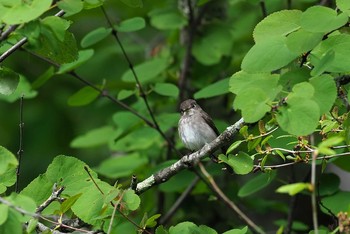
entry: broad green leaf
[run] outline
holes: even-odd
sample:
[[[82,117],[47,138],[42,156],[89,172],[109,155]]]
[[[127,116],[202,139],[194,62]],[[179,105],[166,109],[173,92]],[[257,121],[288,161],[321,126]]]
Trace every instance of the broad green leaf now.
[[[83,50],[79,51],[79,55],[78,60],[77,60],[73,62],[61,65],[58,71],[57,70],[57,74],[62,74],[73,70],[80,66],[90,59],[93,55],[94,54],[94,50],[90,49],[86,50]]]
[[[195,93],[194,96],[195,99],[208,98],[217,96],[225,94],[229,92],[228,89],[230,77],[225,79],[221,80],[207,86]]]
[[[167,67],[168,65],[168,60],[164,58],[154,58],[156,59],[149,60],[145,62],[135,66],[134,68],[140,82],[143,83],[148,82],[152,80],[162,73]],[[131,70],[127,70],[122,76],[122,81],[129,82],[135,82],[135,78]]]
[[[309,8],[304,12],[303,12],[300,20],[300,24],[302,28],[308,31],[313,32],[327,33],[334,30],[339,28],[346,24],[348,20],[348,16],[344,13],[340,13],[338,16],[336,11],[330,8],[322,6],[313,6]]]
[[[74,204],[79,198],[82,194],[81,193],[70,197],[69,197],[61,203],[60,212],[60,214],[63,214],[67,212]]]
[[[336,174],[330,173],[324,173],[320,175],[319,182],[319,194],[321,197],[326,196],[330,196],[334,194],[339,191],[340,179]]]
[[[101,27],[92,31],[85,35],[81,42],[81,46],[84,48],[91,46],[101,41],[108,36],[109,36],[113,29]]]
[[[133,211],[139,208],[141,201],[139,196],[135,194],[135,191],[131,190],[125,190],[123,194],[122,202],[123,202],[127,209]]]
[[[27,227],[26,228],[26,232],[29,233],[35,233],[33,232],[37,229],[38,223],[39,221],[37,220],[39,219],[31,218],[28,223]]]
[[[67,31],[66,30],[64,41],[62,42],[58,40],[57,40],[48,31],[46,35],[41,38],[40,44],[40,48],[37,48],[33,49],[33,52],[38,54],[56,63],[60,64],[65,63],[69,63],[77,59],[78,57],[78,51],[75,38],[73,34]],[[47,36],[52,36],[48,39]]]
[[[295,97],[298,97],[310,99],[312,98],[315,92],[315,90],[313,86],[309,83],[307,82],[303,82],[295,85],[294,86],[291,93],[288,95],[288,99]]]
[[[52,66],[51,66],[41,75],[32,83],[32,87],[33,89],[37,89],[44,85],[48,80],[52,78],[55,73],[55,68]]]
[[[126,111],[118,111],[118,112],[114,114],[112,118],[114,123],[116,124],[118,129],[120,129],[124,131],[126,130],[127,131],[131,129],[135,128],[136,125],[140,124],[141,120],[135,115],[130,112]]]
[[[205,65],[212,65],[216,64],[220,62],[222,57],[226,55],[227,56],[231,56],[231,51],[233,44],[233,35],[230,31],[229,25],[226,25],[215,24],[205,29],[200,38],[199,36],[195,41],[192,48],[192,53],[196,60]]]
[[[140,17],[135,17],[123,21],[119,23],[119,24],[115,26],[115,29],[119,32],[131,32],[140,30],[144,28],[145,28],[146,24],[144,18]]]
[[[187,24],[187,20],[186,19],[177,9],[177,8],[172,7],[174,8],[170,8],[156,9],[152,11],[148,14],[150,18],[150,22],[152,26],[158,29],[162,30],[179,29],[186,25]]]
[[[18,162],[15,156],[9,151],[5,148],[1,146],[0,147],[0,175],[4,174],[9,169],[17,167],[18,163]]]
[[[40,175],[32,181],[20,192],[20,194],[25,195],[32,198],[36,203],[37,207],[38,206],[44,202],[52,193],[53,183],[49,181],[46,175]]]
[[[343,12],[347,13],[348,16],[350,16],[350,2],[347,0],[336,0],[336,4],[338,8],[339,9]]]
[[[58,2],[57,5],[59,8],[65,11],[65,15],[66,17],[80,12],[83,8],[83,1],[81,0],[62,0]]]
[[[315,100],[318,105],[320,110],[320,114],[323,114],[329,112],[332,107],[337,97],[337,88],[334,80],[333,77],[327,74],[325,74],[320,76],[311,78],[310,80],[310,84],[314,87],[315,92],[313,96],[313,100]]]
[[[270,38],[286,36],[291,33],[299,29],[300,27],[299,22],[302,12],[298,10],[284,10],[276,12],[269,15],[260,22],[257,25],[254,30],[253,35],[254,39],[256,43],[269,40]]]
[[[131,153],[133,154],[128,154],[109,158],[101,162],[99,166],[98,166],[94,169],[100,174],[108,178],[114,178],[112,179],[130,176],[134,173],[136,169],[140,167],[145,165],[148,161],[147,157],[143,156],[138,153]]]
[[[106,144],[112,138],[114,131],[114,129],[110,126],[104,126],[104,127],[93,129],[86,133],[86,134],[79,136],[72,140],[70,144],[71,147],[76,148],[84,148],[100,146]]]
[[[283,130],[291,134],[299,136],[304,136],[310,134],[315,131],[318,124],[319,117],[320,115],[320,111],[317,103],[314,101],[307,98],[297,97],[296,95],[287,99],[287,104],[278,109],[277,116],[276,114],[277,121]]]
[[[8,214],[9,206],[2,204],[0,204],[0,226],[7,220],[8,216]]]
[[[100,94],[100,92],[89,86],[87,86],[82,88],[71,96],[69,97],[68,101],[68,105],[73,106],[82,106],[87,105],[94,101]]]
[[[9,197],[5,197],[5,200],[9,201],[11,203],[15,206],[20,208],[30,213],[34,213],[36,209],[36,205],[34,201],[34,200],[27,196],[20,194],[12,193]],[[26,222],[30,220],[31,216],[19,213],[17,210],[15,215],[16,215],[19,221],[20,220],[22,222]]]
[[[235,173],[238,174],[242,175],[247,174],[251,172],[253,168],[253,159],[247,154],[243,152],[239,152],[238,155],[228,155],[227,157],[224,155],[223,154],[219,155],[219,159],[221,162],[225,162],[227,164],[231,167],[232,167]]]
[[[118,94],[117,99],[119,100],[123,100],[135,94],[135,92],[131,90],[121,90]]]
[[[21,233],[23,232],[22,227],[23,222],[20,220],[18,212],[12,209],[9,209],[8,212],[8,216],[5,222],[1,225],[0,226],[0,233]]]
[[[244,228],[240,229],[232,229],[225,232],[222,234],[244,234],[248,233],[248,228],[246,225]]]
[[[295,84],[300,83],[305,81],[309,81],[310,75],[310,70],[304,67],[300,68],[298,68],[290,70],[285,73],[282,74],[279,80],[279,84],[282,85],[284,90],[288,92],[290,92],[294,86]]]
[[[173,84],[169,83],[156,83],[154,87],[154,91],[159,94],[165,96],[176,97],[174,98],[178,97],[179,93],[179,90],[177,86]]]
[[[14,5],[7,9],[6,13],[4,15],[0,16],[0,20],[7,24],[11,25],[16,24],[22,24],[28,22],[37,18],[50,9],[51,4],[53,0],[33,0],[31,1],[19,1]]]
[[[20,76],[15,72],[8,68],[4,67],[0,67],[0,94],[7,95],[14,93],[18,85],[20,78]]]
[[[327,155],[333,155],[337,153],[334,150],[330,149],[332,147],[338,145],[344,141],[344,138],[339,136],[334,136],[320,142],[317,148],[317,149],[319,152],[319,153]]]
[[[122,2],[130,7],[137,8],[142,8],[143,6],[143,0],[121,0],[121,2]]]
[[[42,26],[46,27],[59,41],[63,42],[65,38],[65,34],[70,25],[70,22],[57,16],[50,16],[48,17],[47,17],[42,20],[41,21]]]
[[[350,193],[350,192],[340,191],[335,194],[331,196],[324,197],[322,200],[322,204],[329,209],[335,214],[337,214],[340,212],[348,212],[350,204],[350,199],[349,201]],[[329,212],[324,210],[324,213],[329,214]]]
[[[179,119],[180,118],[179,113],[163,113],[159,115],[158,114],[157,119],[158,123],[163,132],[165,132],[169,130],[170,128],[177,127]]]
[[[0,194],[2,194],[6,191],[8,187],[10,187],[15,184],[17,180],[16,171],[17,169],[15,168],[17,167],[11,166],[7,168],[7,169],[4,173],[0,173]]]
[[[83,1],[84,5],[84,9],[91,9],[99,7],[106,1],[104,0],[85,0]],[[136,1],[134,0],[129,0],[132,1]]]
[[[0,95],[0,99],[5,100],[9,102],[13,102],[18,100],[19,99],[20,99],[23,95],[24,99],[28,99],[33,98],[37,95],[37,91],[33,90],[30,84],[27,80],[26,78],[21,75],[20,76],[20,77],[18,85],[15,91],[11,94],[7,96],[3,95]]]
[[[259,191],[267,186],[272,182],[276,175],[276,171],[270,171],[272,172],[267,172],[256,175],[255,176],[255,177],[251,179],[239,189],[238,194],[239,197],[245,197],[255,193]]]
[[[179,223],[175,226],[171,226],[169,229],[169,234],[176,234],[180,233],[187,234],[195,233],[202,234],[200,233],[211,234],[217,234],[217,232],[213,229],[203,225],[198,226],[195,224],[191,222],[186,221],[186,222]]]
[[[322,41],[323,35],[322,33],[314,33],[306,31],[302,29],[299,30],[288,35],[286,43],[289,50],[293,52],[299,53],[303,53],[307,52],[311,50],[318,44]]]
[[[325,72],[333,62],[335,58],[335,53],[333,49],[329,50],[318,59],[319,58],[316,58],[312,55],[310,56],[314,66],[310,74],[310,75],[314,76],[318,76]]]
[[[248,52],[244,58],[241,66],[242,70],[253,73],[254,72],[270,72],[281,68],[287,65],[299,56],[299,53],[293,52],[289,50],[286,44],[286,38],[278,37],[270,38],[266,40],[259,42],[252,47]]]
[[[311,185],[308,183],[294,183],[292,184],[284,185],[280,187],[276,190],[276,192],[281,193],[287,193],[291,196],[293,196],[297,194],[298,193],[302,192],[304,190],[311,190]]]
[[[325,71],[334,72],[350,72],[350,60],[349,56],[350,50],[350,35],[346,34],[341,34],[339,35],[331,36],[329,37],[312,50],[311,55],[311,63],[317,65],[324,56],[327,53],[331,50],[335,51],[334,52],[334,59],[328,59],[326,65]],[[327,56],[331,56],[331,54]]]

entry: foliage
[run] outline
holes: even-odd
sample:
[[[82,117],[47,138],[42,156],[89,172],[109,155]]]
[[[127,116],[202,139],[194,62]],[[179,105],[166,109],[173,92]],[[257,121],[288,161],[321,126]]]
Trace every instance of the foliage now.
[[[348,0],[327,1],[327,6],[319,5],[316,0],[291,1],[288,8],[283,1],[234,0],[206,1],[157,1],[127,0],[115,1],[93,0],[35,0],[29,1],[1,0],[0,7],[0,107],[3,111],[0,120],[0,233],[29,233],[54,231],[73,232],[71,221],[79,220],[78,231],[101,230],[106,233],[248,233],[274,229],[277,233],[297,231],[315,233],[329,233],[349,229],[347,215],[350,205],[349,192],[340,189],[340,178],[326,169],[330,163],[350,173],[348,146],[350,142],[349,102],[350,44],[349,26],[350,6]],[[186,155],[175,131],[179,117],[176,107],[186,96],[198,99],[203,108],[212,116],[221,132],[228,126],[234,124],[242,115],[245,124],[237,127],[238,132],[215,164],[204,162],[198,167],[178,172],[169,180],[155,183],[151,189],[139,194],[137,187],[177,164],[179,155]],[[222,163],[233,168],[233,175],[221,170]],[[18,113],[17,102],[24,97],[20,110],[24,115]],[[296,204],[295,198],[307,198],[307,202]],[[316,224],[321,212],[328,217]],[[261,11],[265,14],[264,8],[271,14],[261,17]],[[16,135],[19,117],[20,136]],[[52,158],[51,154],[64,154]],[[12,152],[18,151],[17,158]]]

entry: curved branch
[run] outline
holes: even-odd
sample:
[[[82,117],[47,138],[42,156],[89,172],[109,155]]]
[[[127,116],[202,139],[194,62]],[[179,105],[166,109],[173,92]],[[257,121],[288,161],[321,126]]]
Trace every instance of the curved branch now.
[[[226,130],[221,134],[213,141],[210,143],[205,145],[199,150],[189,155],[183,157],[179,160],[170,166],[161,170],[142,181],[138,183],[135,190],[137,194],[141,194],[155,185],[166,182],[168,180],[173,176],[183,169],[188,168],[188,165],[194,165],[198,163],[202,159],[222,146],[232,139],[241,128],[244,123],[243,117],[234,124],[226,128]]]

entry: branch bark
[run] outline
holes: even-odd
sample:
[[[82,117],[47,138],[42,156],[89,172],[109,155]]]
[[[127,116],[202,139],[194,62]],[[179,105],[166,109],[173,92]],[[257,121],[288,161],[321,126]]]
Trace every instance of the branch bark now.
[[[188,165],[194,165],[198,163],[202,159],[222,146],[232,139],[241,128],[244,123],[243,117],[234,124],[226,128],[226,130],[221,134],[212,142],[204,146],[199,150],[189,155],[183,157],[179,160],[170,166],[161,170],[142,181],[137,184],[135,192],[138,194],[141,194],[155,185],[166,182],[168,180],[173,176],[183,169],[188,168]]]

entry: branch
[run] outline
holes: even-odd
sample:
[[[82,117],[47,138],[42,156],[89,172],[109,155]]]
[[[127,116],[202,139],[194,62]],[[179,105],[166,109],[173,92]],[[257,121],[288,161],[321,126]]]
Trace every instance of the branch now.
[[[15,192],[18,193],[19,191],[19,180],[21,161],[24,152],[23,147],[23,133],[24,129],[23,114],[23,103],[24,97],[23,93],[20,99],[20,103],[19,118],[19,149],[17,153],[18,167],[17,165],[16,172],[16,177]]]
[[[210,143],[205,145],[199,150],[187,156],[182,157],[182,158],[170,166],[159,171],[141,182],[138,183],[136,187],[136,193],[140,194],[144,192],[155,185],[166,182],[168,180],[173,176],[183,169],[188,168],[188,165],[194,165],[198,163],[202,159],[231,140],[241,128],[244,123],[243,117],[234,124],[226,128],[226,130],[221,134],[213,141]]]
[[[260,234],[264,234],[265,232],[259,227],[247,216],[241,211],[237,205],[228,198],[218,186],[210,174],[207,172],[202,163],[199,163],[199,166],[202,172],[208,180],[210,182],[211,186],[216,194],[227,206],[238,214],[240,218],[242,218],[250,227],[254,229],[255,232]]]
[[[318,224],[317,209],[316,190],[316,161],[318,154],[318,152],[316,151],[312,153],[312,157],[311,174],[311,184],[312,188],[311,195],[312,213],[313,224],[314,232],[316,234],[318,234]],[[312,135],[311,134],[310,139],[310,140],[313,145],[314,141],[314,136]]]
[[[16,30],[19,25],[11,25],[7,30],[1,33],[0,38],[0,42],[4,41],[12,32]]]
[[[53,187],[53,189],[52,193],[49,198],[38,207],[37,206],[36,213],[40,213],[41,212],[50,205],[53,201],[57,200],[61,201],[63,199],[61,198],[60,197],[61,193],[62,193],[65,188],[66,187],[61,187],[57,189],[57,184],[55,183]]]

